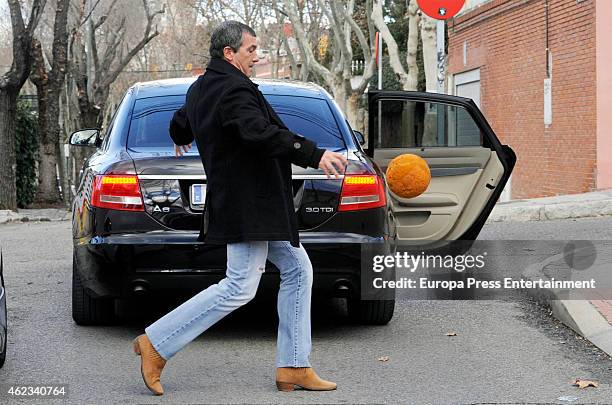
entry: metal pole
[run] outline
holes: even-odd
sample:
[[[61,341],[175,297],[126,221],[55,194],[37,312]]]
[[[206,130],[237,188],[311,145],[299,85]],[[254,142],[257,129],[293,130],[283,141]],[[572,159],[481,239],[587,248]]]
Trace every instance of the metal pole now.
[[[437,92],[441,94],[446,93],[445,88],[445,74],[446,76],[445,67],[445,20],[437,20],[436,30],[437,44],[437,65],[438,69],[437,84]]]
[[[378,34],[378,56],[377,54],[378,62],[378,90],[382,90],[382,60],[382,36],[380,32]]]
[[[445,87],[445,20],[437,20],[436,29],[437,57],[437,93],[442,94],[446,94]],[[445,138],[446,130],[446,121],[444,112],[445,106],[438,104],[437,127],[438,145],[442,146],[446,144]]]

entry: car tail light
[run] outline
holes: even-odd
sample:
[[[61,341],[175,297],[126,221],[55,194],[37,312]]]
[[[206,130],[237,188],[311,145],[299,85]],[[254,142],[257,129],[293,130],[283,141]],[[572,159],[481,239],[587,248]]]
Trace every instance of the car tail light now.
[[[382,180],[379,176],[370,174],[358,174],[354,175],[345,175],[343,182],[339,206],[338,211],[348,211],[384,207],[386,204],[385,192]]]
[[[145,211],[139,184],[138,177],[134,175],[96,175],[94,181],[92,201],[92,206],[117,210],[134,211]]]

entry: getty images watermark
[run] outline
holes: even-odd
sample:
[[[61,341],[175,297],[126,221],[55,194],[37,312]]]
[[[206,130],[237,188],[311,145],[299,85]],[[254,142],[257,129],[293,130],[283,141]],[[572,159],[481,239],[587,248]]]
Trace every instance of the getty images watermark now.
[[[361,295],[363,299],[493,299],[517,296],[518,291],[535,290],[565,299],[612,299],[612,275],[606,270],[612,262],[612,241],[456,241],[452,242],[441,242],[434,246],[394,245],[390,244],[370,244],[362,246]]]

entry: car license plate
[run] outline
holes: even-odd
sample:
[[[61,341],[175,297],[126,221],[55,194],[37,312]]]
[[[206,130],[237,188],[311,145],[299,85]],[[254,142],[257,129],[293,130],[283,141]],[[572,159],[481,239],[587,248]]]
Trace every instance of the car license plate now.
[[[194,206],[203,207],[205,203],[206,191],[206,184],[192,184],[191,187],[191,204]]]

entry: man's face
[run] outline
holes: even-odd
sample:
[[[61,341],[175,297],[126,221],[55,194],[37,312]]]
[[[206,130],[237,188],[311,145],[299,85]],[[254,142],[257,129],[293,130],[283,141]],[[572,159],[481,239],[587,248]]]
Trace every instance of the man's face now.
[[[229,46],[224,49],[224,55],[227,60],[247,76],[251,76],[253,66],[258,60],[256,49],[257,49],[257,38],[247,33],[243,33],[243,40],[238,52],[234,52]]]

